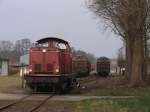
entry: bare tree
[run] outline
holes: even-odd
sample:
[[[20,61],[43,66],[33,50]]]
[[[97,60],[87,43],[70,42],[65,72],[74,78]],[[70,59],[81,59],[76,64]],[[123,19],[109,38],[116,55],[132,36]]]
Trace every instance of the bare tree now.
[[[29,40],[31,39],[26,38],[25,39],[17,40],[15,45],[15,49],[18,54],[21,55],[27,54],[29,49],[32,45],[31,41]]]
[[[143,78],[146,74],[145,73],[145,60],[144,62],[145,54],[145,45],[144,47],[145,40],[149,31],[150,25],[150,0],[92,0],[92,4],[90,4],[90,9],[95,12],[95,14],[104,19],[106,23],[114,32],[122,37],[126,45],[126,79],[127,81],[131,86],[143,84],[144,82]]]
[[[0,41],[0,57],[3,58],[9,58],[11,54],[11,53],[13,50],[14,45],[13,44],[11,41]]]
[[[13,49],[13,43],[10,41],[0,41],[0,51],[9,51]]]
[[[0,56],[1,58],[5,58],[9,59],[11,64],[15,64],[19,63],[19,60],[20,56],[28,53],[28,49],[32,46],[32,44],[30,40],[31,39],[23,39],[16,41],[15,45],[13,42],[9,41],[0,41]]]

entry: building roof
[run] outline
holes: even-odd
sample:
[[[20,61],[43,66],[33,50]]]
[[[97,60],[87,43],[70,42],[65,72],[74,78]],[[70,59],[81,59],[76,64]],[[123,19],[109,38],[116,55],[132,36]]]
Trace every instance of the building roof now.
[[[62,39],[54,37],[45,37],[47,38],[43,38],[37,41],[37,43],[44,43],[50,41],[56,41],[61,43],[68,44],[68,42]]]

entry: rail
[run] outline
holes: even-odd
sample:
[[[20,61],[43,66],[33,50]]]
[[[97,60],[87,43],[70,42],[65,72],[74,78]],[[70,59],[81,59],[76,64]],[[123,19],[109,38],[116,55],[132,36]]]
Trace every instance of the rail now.
[[[14,106],[20,103],[26,99],[32,96],[33,95],[28,95],[24,97],[19,99],[19,100],[16,101],[5,106],[1,107],[0,108],[0,112],[2,112],[12,107],[13,106]],[[41,107],[50,99],[55,95],[51,95],[47,97],[43,100],[36,106],[27,112],[34,112],[41,108]]]

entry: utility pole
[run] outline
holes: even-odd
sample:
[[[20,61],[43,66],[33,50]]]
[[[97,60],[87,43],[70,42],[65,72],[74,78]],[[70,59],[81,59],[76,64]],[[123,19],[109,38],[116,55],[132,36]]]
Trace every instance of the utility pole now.
[[[22,80],[22,88],[24,88],[24,64],[22,62],[21,67]]]

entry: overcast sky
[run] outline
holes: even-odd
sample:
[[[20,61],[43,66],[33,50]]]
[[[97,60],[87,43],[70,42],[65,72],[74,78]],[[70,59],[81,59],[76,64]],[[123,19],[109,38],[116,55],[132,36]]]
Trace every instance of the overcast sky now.
[[[100,56],[115,57],[117,56],[118,49],[122,46],[122,42],[121,42],[120,38],[118,38],[112,33],[108,31],[104,32],[103,23],[100,23],[95,17],[87,8],[85,5],[85,0],[0,0],[0,40],[9,40],[14,41],[23,38],[30,38],[33,42],[39,39],[44,37],[55,36],[69,41],[71,45],[78,49],[81,49],[86,51],[92,53],[98,57]]]

